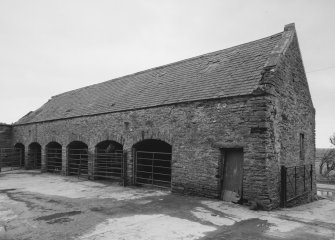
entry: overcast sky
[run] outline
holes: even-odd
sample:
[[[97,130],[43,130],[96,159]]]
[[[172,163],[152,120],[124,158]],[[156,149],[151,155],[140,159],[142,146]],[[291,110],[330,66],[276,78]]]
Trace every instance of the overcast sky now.
[[[335,130],[335,0],[277,0],[230,1],[220,0],[107,0],[0,0],[0,122],[10,123],[14,122],[27,113],[38,108],[54,95],[70,90],[101,82],[128,74],[206,53],[219,50],[264,37],[283,31],[284,25],[292,22],[296,24],[300,46],[316,112],[316,139],[317,147],[329,147],[329,137]]]

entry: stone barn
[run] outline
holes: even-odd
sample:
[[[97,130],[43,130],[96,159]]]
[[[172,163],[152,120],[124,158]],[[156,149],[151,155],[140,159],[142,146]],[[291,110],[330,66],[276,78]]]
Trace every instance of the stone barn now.
[[[125,184],[136,185],[152,185],[170,189],[174,192],[216,198],[236,202],[256,202],[266,209],[311,201],[316,193],[314,164],[315,154],[315,113],[306,77],[294,24],[285,25],[284,31],[271,36],[237,46],[173,63],[60,94],[53,97],[37,110],[29,113],[12,125],[11,134],[12,146],[24,150],[25,167],[67,175],[87,177],[91,179],[122,179]]]

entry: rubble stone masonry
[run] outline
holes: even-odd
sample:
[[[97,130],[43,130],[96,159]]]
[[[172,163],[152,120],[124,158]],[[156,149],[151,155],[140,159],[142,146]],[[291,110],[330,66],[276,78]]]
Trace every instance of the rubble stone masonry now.
[[[63,173],[66,173],[66,146],[72,141],[82,141],[87,144],[90,153],[94,153],[96,144],[105,140],[112,140],[123,144],[124,148],[128,153],[128,166],[130,181],[132,176],[132,161],[131,150],[133,145],[144,139],[160,139],[172,145],[172,191],[218,198],[219,194],[219,179],[221,164],[221,148],[240,147],[244,149],[243,186],[243,195],[245,199],[258,199],[268,205],[272,202],[268,197],[269,186],[267,181],[266,156],[268,155],[266,147],[270,133],[271,120],[268,116],[268,106],[271,102],[271,96],[261,95],[258,96],[249,96],[226,99],[179,104],[139,110],[92,116],[15,126],[14,131],[14,144],[20,142],[27,146],[33,142],[38,142],[42,147],[44,153],[45,145],[52,141],[60,143],[63,148]],[[42,160],[42,166],[45,166],[45,156]],[[28,150],[26,146],[26,155]]]
[[[4,124],[0,124],[0,148],[8,148],[12,147],[12,126],[10,125]]]
[[[314,161],[315,157],[315,110],[313,106],[299,48],[294,25],[287,25],[280,41],[271,53],[262,71],[262,77],[257,88],[251,94],[217,99],[178,103],[161,106],[85,116],[31,123],[27,123],[14,125],[12,143],[13,145],[19,142],[25,145],[26,156],[28,152],[28,145],[37,141],[42,147],[42,170],[45,170],[45,146],[50,142],[54,141],[62,144],[62,173],[67,174],[67,155],[66,146],[73,141],[81,141],[87,144],[90,153],[94,153],[96,144],[105,140],[112,140],[122,144],[128,156],[128,182],[132,183],[133,173],[133,164],[132,149],[133,145],[145,139],[156,139],[164,141],[172,146],[172,191],[181,193],[198,195],[216,198],[220,197],[220,182],[223,163],[223,149],[234,148],[243,148],[244,155],[243,166],[243,199],[250,201],[257,201],[266,209],[278,208],[280,204],[281,180],[281,166],[298,166],[312,163],[313,169],[313,177],[312,192],[297,201],[304,202],[312,201],[316,194],[315,173]],[[92,159],[89,159],[89,173],[92,173]]]
[[[313,171],[312,192],[307,196],[300,198],[300,202],[295,204],[305,203],[314,200],[316,193],[315,162],[315,113],[304,69],[296,33],[294,32],[290,40],[289,46],[282,54],[274,67],[270,67],[265,71],[262,83],[268,87],[267,91],[273,95],[272,101],[269,105],[271,122],[272,122],[270,137],[268,138],[267,149],[268,153],[273,152],[267,158],[268,177],[267,178],[271,199],[279,199],[278,195],[280,187],[280,175],[277,174],[277,169],[281,166],[291,167],[305,165],[312,165]],[[303,192],[303,184],[297,184],[297,192]],[[304,135],[303,150],[300,145],[300,134]],[[303,156],[300,156],[301,149],[303,152]]]

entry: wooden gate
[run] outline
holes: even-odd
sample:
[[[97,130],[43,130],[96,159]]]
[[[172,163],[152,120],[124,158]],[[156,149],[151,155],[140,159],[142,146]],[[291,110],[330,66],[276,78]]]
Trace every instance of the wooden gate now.
[[[240,200],[242,196],[242,191],[243,169],[243,149],[225,149],[224,152],[223,167],[221,177],[222,175],[221,190],[221,199],[225,201],[236,202]]]
[[[161,152],[135,151],[134,172],[134,176],[135,184],[146,184],[160,187],[169,188],[171,187],[171,153]]]

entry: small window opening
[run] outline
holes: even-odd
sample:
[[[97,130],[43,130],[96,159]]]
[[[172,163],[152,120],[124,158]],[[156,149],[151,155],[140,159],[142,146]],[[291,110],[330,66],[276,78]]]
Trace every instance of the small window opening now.
[[[305,139],[304,134],[301,133],[300,136],[300,160],[305,160]]]

